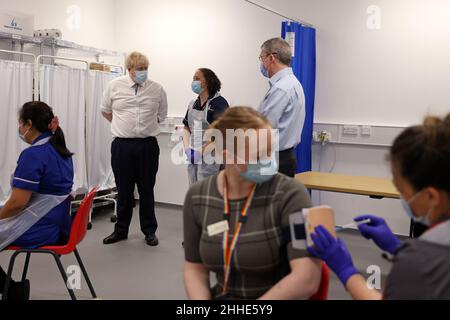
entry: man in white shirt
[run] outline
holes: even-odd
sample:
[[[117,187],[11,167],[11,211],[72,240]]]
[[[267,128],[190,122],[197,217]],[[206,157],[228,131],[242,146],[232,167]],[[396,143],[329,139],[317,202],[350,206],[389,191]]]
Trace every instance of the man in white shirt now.
[[[133,52],[126,58],[126,66],[128,70],[128,75],[120,77],[110,82],[104,94],[101,110],[104,117],[111,122],[111,129],[114,140],[111,149],[111,162],[118,192],[117,214],[118,219],[112,234],[103,240],[103,244],[110,244],[127,239],[133,211],[134,191],[135,185],[137,185],[140,199],[140,205],[139,209],[141,229],[149,246],[158,246],[158,240],[155,234],[158,226],[155,214],[154,201],[154,187],[158,168],[160,151],[156,137],[160,132],[159,123],[167,117],[167,97],[162,85],[148,79],[148,70],[149,62],[146,56],[138,52]]]

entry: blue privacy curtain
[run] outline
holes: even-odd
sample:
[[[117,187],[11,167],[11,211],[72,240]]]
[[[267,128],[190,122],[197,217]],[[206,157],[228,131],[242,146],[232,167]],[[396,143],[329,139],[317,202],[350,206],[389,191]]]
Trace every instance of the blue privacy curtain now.
[[[303,26],[295,22],[282,22],[282,37],[287,40],[291,37],[295,38],[294,55],[291,65],[294,73],[301,83],[304,89],[306,106],[306,115],[301,142],[297,148],[296,151],[298,161],[297,166],[297,173],[299,173],[312,170],[312,140],[314,113],[315,95],[316,69],[316,29]]]

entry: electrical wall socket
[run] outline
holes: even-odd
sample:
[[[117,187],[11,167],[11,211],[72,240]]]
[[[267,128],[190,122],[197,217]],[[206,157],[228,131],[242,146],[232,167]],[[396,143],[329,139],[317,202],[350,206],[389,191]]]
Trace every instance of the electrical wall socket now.
[[[359,127],[355,125],[344,125],[342,134],[345,135],[357,136],[359,133]]]
[[[318,142],[324,143],[332,141],[331,140],[331,133],[327,131],[323,130],[325,131],[321,131],[318,135]]]
[[[323,131],[319,132],[317,131],[313,131],[313,141],[317,143],[323,143],[330,142],[331,140],[331,133],[327,131]]]
[[[370,126],[362,126],[361,131],[361,136],[370,137],[372,134],[372,127]]]

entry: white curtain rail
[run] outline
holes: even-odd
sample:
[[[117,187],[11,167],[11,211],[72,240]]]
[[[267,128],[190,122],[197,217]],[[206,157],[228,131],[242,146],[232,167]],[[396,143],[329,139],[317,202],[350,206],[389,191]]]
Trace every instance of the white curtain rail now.
[[[86,65],[86,70],[89,70],[89,62],[86,60],[64,57],[60,56],[44,55],[40,55],[36,57],[35,72],[35,83],[39,84],[40,82],[40,71],[41,59],[45,58],[49,58],[53,60],[61,60],[78,62],[82,63]],[[38,84],[35,88],[34,96],[34,100],[37,101],[39,100],[40,88]]]
[[[252,0],[243,0],[255,6],[267,11],[284,18],[294,22],[297,22],[302,25],[307,27],[314,28],[316,27],[314,25],[304,21],[300,20],[296,18],[290,17],[285,14],[282,13],[277,10],[257,2]]]
[[[0,51],[1,53],[16,54],[22,56],[20,57],[28,56],[26,57],[30,57],[33,59],[33,63],[35,61],[36,57],[34,54],[22,52],[17,51],[1,50]]]
[[[87,70],[89,67],[89,62],[86,60],[79,59],[75,58],[71,58],[60,56],[44,55],[40,55],[36,57],[37,63],[38,64],[40,64],[40,60],[44,58],[49,58],[55,60],[62,60],[78,62],[86,64]]]

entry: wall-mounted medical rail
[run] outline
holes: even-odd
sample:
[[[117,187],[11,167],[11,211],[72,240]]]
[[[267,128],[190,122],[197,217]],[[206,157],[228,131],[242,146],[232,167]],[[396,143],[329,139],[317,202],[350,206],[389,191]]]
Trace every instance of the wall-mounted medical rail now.
[[[39,54],[42,55],[44,54],[44,49],[48,47],[51,51],[50,55],[55,56],[57,49],[64,49],[73,50],[78,52],[82,52],[88,56],[94,56],[97,62],[99,61],[101,56],[124,57],[125,55],[124,53],[103,49],[88,46],[80,45],[76,43],[64,40],[53,39],[49,39],[38,37],[33,37],[0,32],[0,40],[6,40],[11,42],[11,49],[14,50],[16,44],[20,44],[20,51],[23,52],[25,44],[29,44],[39,46],[40,50]]]
[[[20,57],[20,61],[23,61],[23,57],[31,57],[33,59],[33,63],[35,61],[36,57],[34,54],[23,52],[14,51],[6,50],[0,50],[0,53],[5,53],[15,55],[19,55]]]

